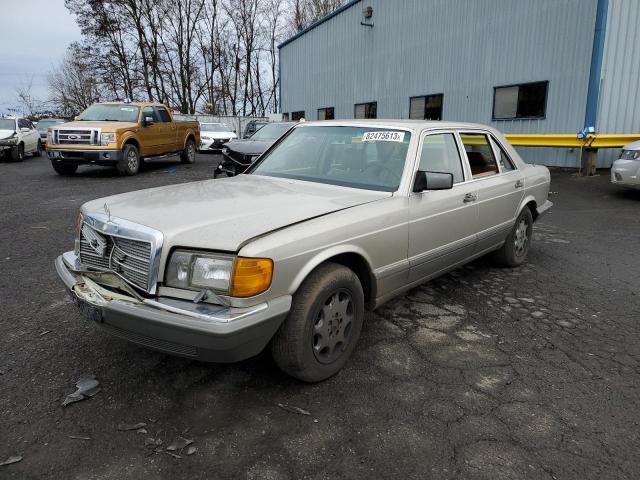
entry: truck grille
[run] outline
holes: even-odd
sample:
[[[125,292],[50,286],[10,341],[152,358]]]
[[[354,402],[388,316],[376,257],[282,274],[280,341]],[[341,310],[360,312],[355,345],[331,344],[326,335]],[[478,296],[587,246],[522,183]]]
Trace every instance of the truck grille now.
[[[130,282],[146,291],[149,289],[149,281],[151,265],[152,249],[150,242],[129,239],[112,235],[107,235],[94,229],[85,223],[81,228],[80,239],[80,261],[84,266],[101,270],[109,270],[117,273]]]
[[[52,139],[54,144],[93,145],[100,145],[100,131],[97,129],[77,129],[79,130],[71,129],[54,129],[52,132]]]

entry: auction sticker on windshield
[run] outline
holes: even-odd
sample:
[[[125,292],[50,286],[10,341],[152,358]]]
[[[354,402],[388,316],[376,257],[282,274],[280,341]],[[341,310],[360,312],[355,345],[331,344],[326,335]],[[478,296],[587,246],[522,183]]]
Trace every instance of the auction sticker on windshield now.
[[[362,141],[378,141],[399,142],[403,142],[404,138],[405,132],[391,131],[377,131],[373,132],[366,132],[363,134]]]

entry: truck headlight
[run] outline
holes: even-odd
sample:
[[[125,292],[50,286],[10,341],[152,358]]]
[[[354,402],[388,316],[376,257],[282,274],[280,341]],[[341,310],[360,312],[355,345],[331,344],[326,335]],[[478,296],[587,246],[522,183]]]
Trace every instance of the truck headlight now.
[[[101,145],[107,145],[113,143],[115,143],[116,139],[116,134],[114,133],[102,133],[101,136]]]
[[[51,131],[47,131],[47,133],[46,142],[50,144],[53,143],[52,140],[52,133]]]
[[[178,250],[172,254],[167,267],[165,277],[165,284],[170,287],[194,290],[209,289],[217,293],[238,297],[250,297],[266,291],[271,284],[273,268],[273,262],[269,259],[236,257],[220,254],[194,252]]]

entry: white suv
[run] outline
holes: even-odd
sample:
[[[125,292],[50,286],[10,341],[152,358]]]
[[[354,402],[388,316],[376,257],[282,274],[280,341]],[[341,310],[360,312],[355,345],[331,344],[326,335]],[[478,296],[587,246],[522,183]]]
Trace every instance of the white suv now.
[[[0,154],[10,152],[10,156],[13,161],[23,161],[25,153],[33,153],[34,156],[40,156],[42,151],[42,146],[39,133],[34,126],[31,121],[23,118],[0,118]]]

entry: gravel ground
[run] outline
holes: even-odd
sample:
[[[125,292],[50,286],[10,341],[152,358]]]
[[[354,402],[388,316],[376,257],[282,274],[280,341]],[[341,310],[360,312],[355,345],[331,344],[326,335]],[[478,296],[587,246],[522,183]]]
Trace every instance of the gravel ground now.
[[[495,269],[485,258],[418,288],[382,307],[368,318],[354,357],[339,375],[319,385],[304,385],[279,373],[267,354],[232,365],[203,364],[146,350],[106,335],[81,318],[66,296],[53,267],[55,256],[73,247],[73,225],[79,206],[89,199],[132,190],[211,177],[218,156],[200,156],[192,167],[170,161],[152,165],[136,177],[118,178],[112,170],[83,168],[72,178],[57,177],[45,158],[28,158],[22,164],[0,163],[0,236],[2,275],[0,279],[0,462],[15,454],[24,458],[20,462],[0,467],[0,478],[156,479],[165,478],[290,478],[581,479],[638,478],[640,474],[640,342],[640,274],[640,192],[621,192],[609,186],[607,172],[595,178],[578,178],[561,171],[552,175],[554,210],[537,225],[528,264],[516,270]],[[80,377],[94,374],[102,389],[93,398],[64,407],[60,404]],[[166,448],[179,436],[194,441],[169,453]],[[301,408],[311,415],[296,413],[287,407]]]

